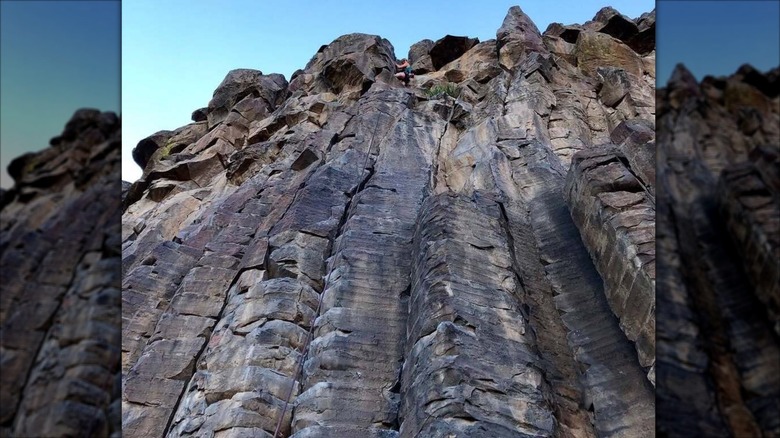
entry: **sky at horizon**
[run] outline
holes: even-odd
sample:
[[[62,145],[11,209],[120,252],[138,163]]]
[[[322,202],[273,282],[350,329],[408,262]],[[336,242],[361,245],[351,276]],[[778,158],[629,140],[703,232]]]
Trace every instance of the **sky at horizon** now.
[[[481,2],[477,8],[473,2],[445,1],[410,1],[380,2],[349,0],[334,2],[297,1],[291,2],[256,2],[252,0],[236,0],[219,4],[206,0],[134,0],[122,3],[122,77],[123,115],[122,167],[123,179],[132,182],[141,176],[141,168],[132,160],[131,149],[142,139],[160,130],[172,130],[188,124],[193,111],[207,105],[214,90],[231,69],[252,68],[267,73],[282,73],[288,80],[295,70],[303,68],[320,47],[345,34],[357,32],[379,35],[393,43],[397,58],[405,57],[411,44],[424,39],[436,40],[448,34],[477,37],[482,41],[494,38],[510,7],[519,4],[542,32],[553,22],[580,24],[591,19],[603,7],[609,5],[633,19],[655,8],[653,0],[559,0],[551,7],[548,1],[525,2],[498,0]]]
[[[699,81],[705,76],[729,76],[744,64],[749,64],[760,71],[765,72],[780,65],[780,0],[724,0],[712,1],[690,0],[657,0],[657,42],[656,86],[664,87],[676,65],[681,62]]]
[[[120,113],[120,6],[118,0],[89,1],[85,0],[47,1],[41,0],[1,0],[0,6],[0,122],[0,187],[9,188],[14,184],[7,172],[8,163],[22,154],[47,148],[50,139],[60,134],[75,111],[80,108],[93,108]]]

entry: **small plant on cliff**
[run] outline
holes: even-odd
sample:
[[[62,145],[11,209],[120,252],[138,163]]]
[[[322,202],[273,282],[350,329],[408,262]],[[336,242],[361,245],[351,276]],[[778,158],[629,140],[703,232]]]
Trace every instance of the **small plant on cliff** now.
[[[167,143],[162,149],[161,147],[160,158],[161,159],[165,158],[169,156],[174,145],[174,143]]]
[[[448,83],[446,84],[441,84],[435,85],[429,89],[425,92],[426,96],[433,99],[441,98],[445,95],[455,98],[459,97],[458,96],[460,91],[458,87],[453,83]]]
[[[33,160],[31,159],[26,162],[24,167],[23,174],[27,174],[32,172],[37,166],[37,163]]]

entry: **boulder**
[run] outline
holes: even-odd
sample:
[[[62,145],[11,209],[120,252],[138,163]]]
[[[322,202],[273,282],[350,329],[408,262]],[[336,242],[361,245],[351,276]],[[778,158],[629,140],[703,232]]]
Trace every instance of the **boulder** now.
[[[534,52],[546,52],[541,35],[537,27],[530,18],[523,12],[519,6],[513,6],[509,10],[501,26],[496,33],[497,37],[497,46],[500,65],[507,69],[511,69],[518,63],[529,53]]]
[[[598,67],[613,67],[622,69],[638,78],[642,78],[643,66],[639,55],[619,40],[607,34],[591,31],[583,31],[578,37],[575,51],[579,69],[588,76],[595,77]]]
[[[170,138],[174,135],[173,131],[163,130],[164,131],[159,131],[143,139],[133,148],[132,153],[133,160],[143,169],[145,169],[153,154],[159,149],[165,146]]]
[[[579,25],[565,25],[555,22],[550,24],[543,34],[543,36],[552,36],[561,38],[564,41],[570,44],[576,43],[580,33],[583,29],[583,27]]]
[[[631,84],[628,76],[624,69],[612,67],[599,67],[596,72],[601,87],[598,93],[598,97],[607,107],[614,107],[628,94]]]
[[[548,51],[563,60],[576,67],[577,62],[575,52],[575,45],[566,41],[560,37],[546,34],[542,36],[544,43]]]
[[[637,118],[623,121],[610,133],[610,138],[626,158],[631,168],[654,198],[656,195],[656,159],[655,128],[653,124],[646,120]]]
[[[462,36],[457,36],[448,35],[436,41],[430,49],[429,53],[434,70],[438,70],[443,66],[458,58],[474,46],[479,43],[479,39]]]
[[[639,32],[637,24],[632,20],[611,7],[607,6],[598,11],[593,20],[603,25],[597,31],[609,35],[626,43],[635,37]]]
[[[263,99],[268,111],[272,111],[286,99],[288,84],[283,75],[277,74],[263,75],[261,71],[249,69],[237,69],[229,72],[214,92],[213,97],[209,103],[207,117],[209,130],[224,120],[233,106],[248,96]]]
[[[16,181],[21,181],[22,177],[27,171],[31,170],[33,161],[37,154],[31,153],[26,153],[22,155],[15,158],[11,160],[7,168],[8,175]]]
[[[339,37],[328,45],[322,46],[316,55],[309,62],[303,72],[294,78],[289,88],[294,89],[301,89],[311,92],[332,92],[336,94],[346,92],[355,97],[368,90],[375,81],[391,82],[396,79],[391,75],[395,72],[395,59],[393,47],[389,41],[378,36],[358,33],[354,33]],[[386,72],[389,76],[383,76],[381,72]],[[302,87],[299,82],[308,84]]]
[[[191,119],[194,122],[200,122],[205,121],[207,120],[208,112],[208,107],[204,107],[198,109],[192,112]]]
[[[430,50],[434,45],[434,41],[427,39],[425,39],[413,44],[410,48],[407,56],[410,63],[415,74],[425,74],[436,70],[433,65],[430,54]]]
[[[448,82],[461,83],[470,82],[469,91],[478,93],[482,92],[483,85],[503,72],[498,64],[495,48],[495,40],[487,40],[477,44],[456,59],[441,67],[438,71],[430,73],[425,76],[426,80],[421,86],[426,89],[434,85]]]

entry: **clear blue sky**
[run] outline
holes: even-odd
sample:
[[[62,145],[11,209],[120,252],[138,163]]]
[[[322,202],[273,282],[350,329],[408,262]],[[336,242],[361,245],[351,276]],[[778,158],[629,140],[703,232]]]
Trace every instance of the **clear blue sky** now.
[[[120,107],[120,1],[39,1],[1,0],[0,6],[0,124],[0,186],[8,189],[13,183],[6,171],[9,161],[24,153],[48,148],[50,138],[59,135],[76,109],[90,107],[119,113]]]
[[[123,180],[134,181],[142,172],[132,160],[131,149],[143,138],[162,129],[173,129],[189,124],[192,111],[207,105],[214,90],[230,69],[251,68],[268,73],[282,73],[288,79],[294,71],[305,66],[321,45],[328,44],[340,35],[356,32],[380,35],[392,42],[398,58],[406,56],[410,45],[423,39],[437,40],[447,34],[477,37],[483,40],[494,38],[509,8],[518,3],[543,32],[550,22],[581,23],[591,19],[600,8],[610,5],[633,19],[655,7],[654,0],[566,0],[526,2],[495,0],[477,2],[452,0],[379,1],[369,0],[319,1],[279,1],[235,0],[220,2],[208,0],[126,0],[122,5]]]
[[[732,74],[742,65],[748,63],[763,72],[780,65],[780,0],[700,1],[658,0],[657,8],[657,87],[665,86],[676,64],[682,62],[700,81],[705,75],[724,76]]]

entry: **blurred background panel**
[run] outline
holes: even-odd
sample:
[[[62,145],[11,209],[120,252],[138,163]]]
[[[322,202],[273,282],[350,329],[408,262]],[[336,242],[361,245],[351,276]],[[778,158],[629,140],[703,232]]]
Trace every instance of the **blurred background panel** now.
[[[780,1],[659,1],[657,5],[658,22],[657,160],[657,280],[656,335],[658,436],[679,437],[700,436],[731,437],[780,435],[780,267],[780,153],[779,67],[780,47]]]

